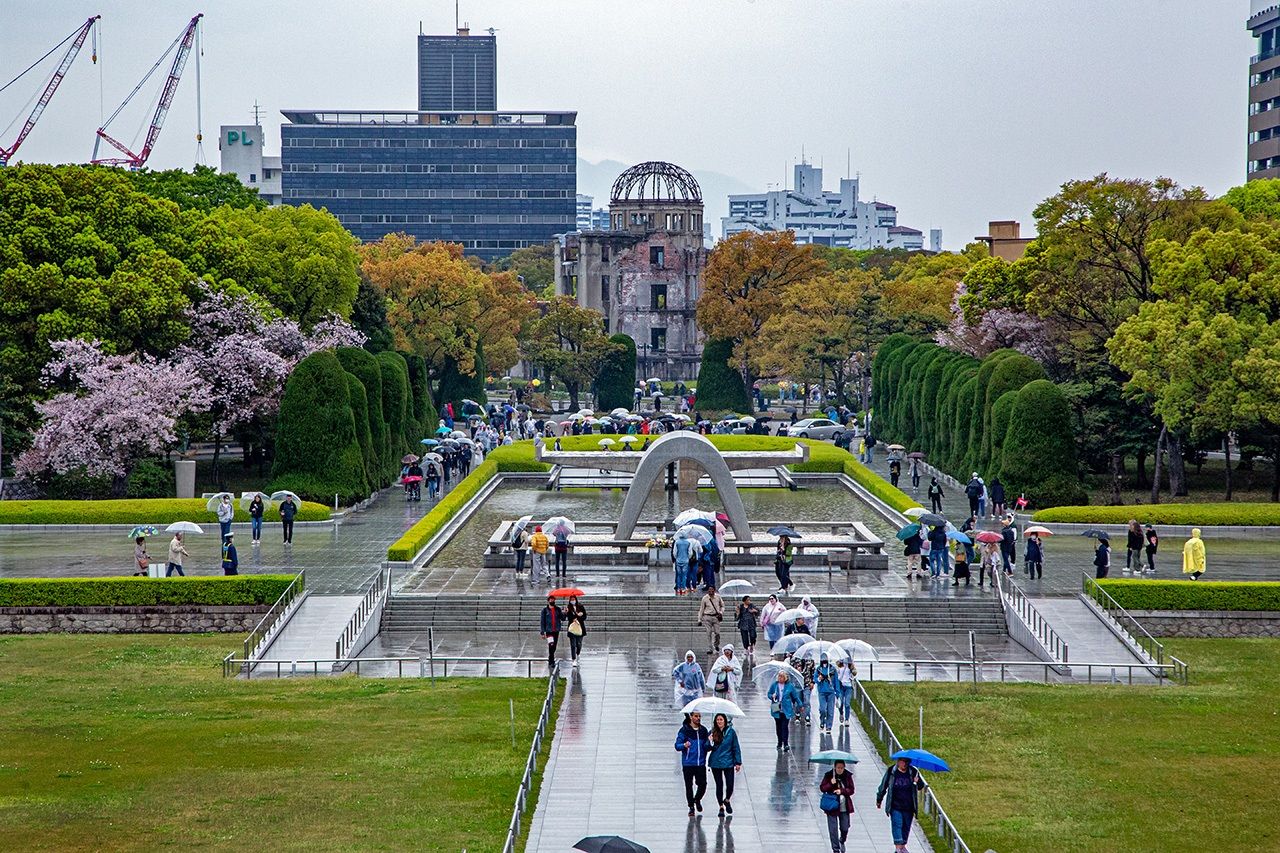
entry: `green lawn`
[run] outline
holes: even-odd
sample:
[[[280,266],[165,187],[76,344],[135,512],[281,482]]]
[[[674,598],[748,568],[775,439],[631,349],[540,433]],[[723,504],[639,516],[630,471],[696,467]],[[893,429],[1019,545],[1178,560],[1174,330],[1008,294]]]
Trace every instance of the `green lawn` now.
[[[867,688],[899,736],[916,746],[918,705],[925,705],[925,747],[947,759],[955,772],[929,775],[943,804],[972,850],[1033,851],[1273,851],[1280,848],[1280,790],[1275,783],[1280,764],[1280,640],[1167,640],[1167,648],[1192,666],[1192,685],[1184,687],[1147,688],[1031,685],[873,684]]]
[[[223,680],[219,660],[230,644],[226,636],[44,636],[0,637],[0,824],[8,850],[335,850],[408,849],[471,852],[500,850],[546,687],[544,679],[451,679],[436,682],[339,678],[315,680]],[[517,746],[512,748],[507,699],[515,699]]]

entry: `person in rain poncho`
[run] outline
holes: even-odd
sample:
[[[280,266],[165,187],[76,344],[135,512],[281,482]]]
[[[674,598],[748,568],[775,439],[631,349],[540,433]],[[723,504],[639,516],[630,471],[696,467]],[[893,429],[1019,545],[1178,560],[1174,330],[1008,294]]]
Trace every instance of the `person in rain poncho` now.
[[[776,595],[771,594],[761,614],[761,625],[764,630],[766,639],[771,651],[773,646],[783,635],[785,625],[777,618],[787,609],[779,601]]]
[[[713,693],[716,697],[736,702],[743,672],[741,659],[734,654],[734,647],[730,644],[725,644],[721,653],[711,668],[711,681]]]
[[[1197,580],[1205,573],[1206,563],[1205,547],[1201,535],[1201,528],[1193,528],[1191,538],[1185,543],[1183,551],[1183,573],[1190,575],[1193,580]]]
[[[814,678],[817,688],[819,703],[819,733],[830,733],[834,719],[835,702],[838,691],[838,674],[836,669],[832,664],[827,653],[823,652],[820,657],[820,662],[814,672]]]
[[[695,654],[691,649],[685,653],[684,662],[674,667],[672,674],[674,685],[674,695],[676,707],[681,709],[690,702],[702,696],[706,685],[702,669],[698,663]]]
[[[818,626],[819,612],[808,596],[803,596],[797,609],[804,611],[807,615],[806,620],[810,628],[811,636],[818,637]]]

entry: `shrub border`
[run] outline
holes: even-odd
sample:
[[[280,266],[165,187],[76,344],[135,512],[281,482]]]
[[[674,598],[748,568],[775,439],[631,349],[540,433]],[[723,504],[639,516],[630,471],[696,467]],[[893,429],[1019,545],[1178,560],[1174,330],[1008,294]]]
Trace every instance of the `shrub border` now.
[[[53,578],[22,578],[0,579],[0,607],[11,608],[44,607],[77,608],[86,607],[177,606],[191,605],[220,606],[270,605],[275,602],[294,579],[293,575],[243,575],[235,576],[157,578],[133,577]]]
[[[166,524],[183,520],[213,523],[217,515],[207,510],[205,498],[165,499],[58,500],[34,500],[0,501],[0,525],[92,525],[96,524],[123,525]],[[302,501],[295,521],[330,521],[332,511],[322,504]],[[251,520],[246,510],[240,509],[238,498],[235,503],[235,522],[247,523]],[[278,513],[273,509],[263,520],[268,523],[278,521]]]
[[[1280,611],[1280,582],[1250,582],[1151,580],[1119,579],[1102,579],[1097,583],[1126,610],[1189,611]]]
[[[1233,526],[1280,526],[1280,504],[1255,502],[1251,503],[1181,503],[1108,506],[1062,506],[1038,510],[1032,515],[1033,521],[1051,523],[1112,524],[1125,525],[1132,517],[1144,524],[1198,527]]]

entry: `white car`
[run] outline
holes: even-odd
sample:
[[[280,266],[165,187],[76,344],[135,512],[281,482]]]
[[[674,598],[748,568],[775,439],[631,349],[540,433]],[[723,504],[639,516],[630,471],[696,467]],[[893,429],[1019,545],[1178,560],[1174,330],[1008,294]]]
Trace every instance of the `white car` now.
[[[746,434],[749,430],[749,423],[738,419],[726,419],[719,422],[716,427],[720,434],[726,434],[741,435]]]
[[[792,437],[823,439],[834,439],[840,432],[844,431],[844,427],[826,418],[810,418],[797,421],[789,427],[786,434]]]

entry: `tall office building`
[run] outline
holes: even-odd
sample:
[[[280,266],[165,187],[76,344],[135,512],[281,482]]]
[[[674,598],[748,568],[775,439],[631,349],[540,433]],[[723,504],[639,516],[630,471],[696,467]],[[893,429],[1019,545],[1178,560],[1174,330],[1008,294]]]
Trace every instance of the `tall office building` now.
[[[418,38],[418,110],[423,111],[493,111],[497,109],[497,81],[496,37],[492,34],[472,36],[468,28],[459,28],[455,36],[420,34]]]
[[[1246,26],[1257,40],[1257,52],[1251,59],[1250,70],[1247,179],[1280,178],[1280,3],[1275,0],[1251,0],[1251,15]]]

